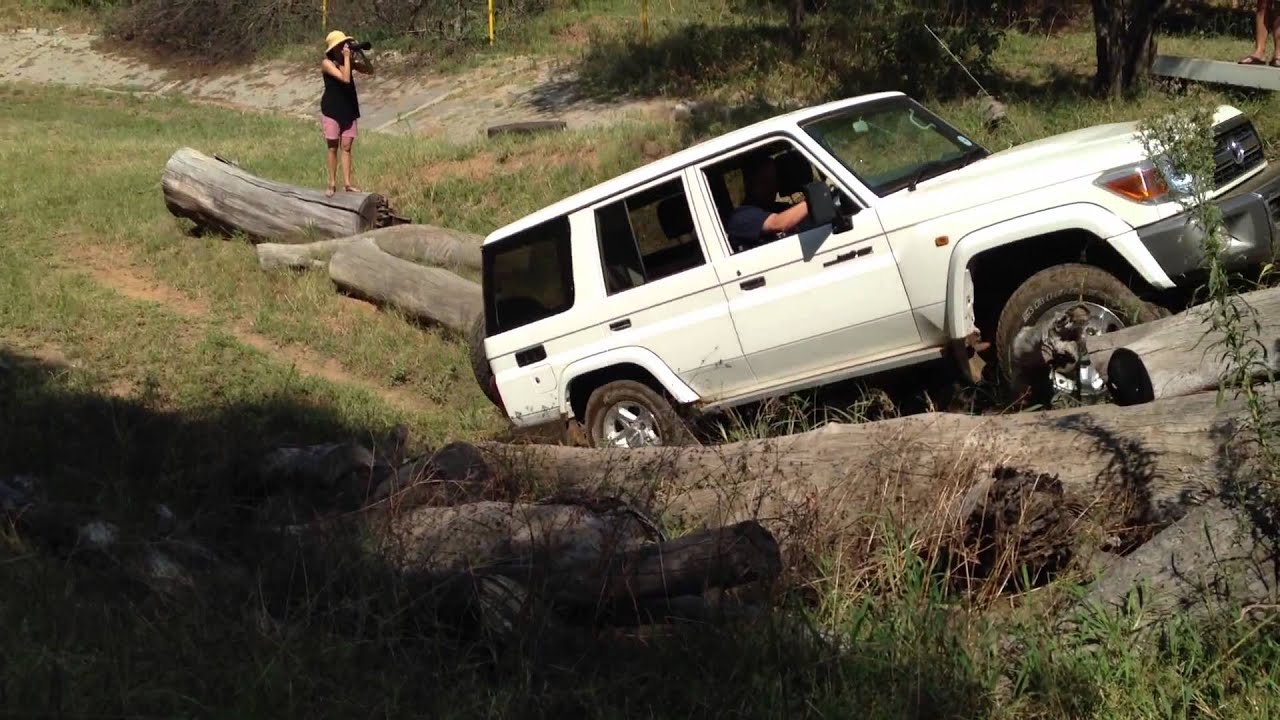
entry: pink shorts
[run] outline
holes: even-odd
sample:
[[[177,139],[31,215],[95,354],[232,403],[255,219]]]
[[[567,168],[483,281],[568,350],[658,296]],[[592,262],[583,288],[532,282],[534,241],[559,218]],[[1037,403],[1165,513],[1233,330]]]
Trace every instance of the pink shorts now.
[[[343,139],[354,139],[357,134],[357,130],[358,120],[353,122],[345,131],[340,133],[340,127],[338,121],[326,116],[322,116],[322,127],[325,138],[329,141],[336,141],[340,137]]]

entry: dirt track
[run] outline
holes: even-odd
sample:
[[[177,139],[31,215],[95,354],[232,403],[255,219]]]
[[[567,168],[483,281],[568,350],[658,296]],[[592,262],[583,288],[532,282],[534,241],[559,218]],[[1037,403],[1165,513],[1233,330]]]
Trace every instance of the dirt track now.
[[[628,100],[606,103],[587,101],[578,91],[572,77],[543,60],[514,58],[497,61],[455,76],[412,70],[390,58],[377,58],[379,75],[359,79],[364,130],[434,136],[455,142],[464,142],[482,137],[487,127],[508,122],[553,119],[564,120],[570,128],[610,125],[632,116],[669,117],[670,103],[651,100]],[[258,63],[230,72],[196,72],[154,66],[139,58],[111,51],[93,36],[41,30],[19,30],[7,40],[19,62],[0,68],[0,82],[10,81],[92,87],[142,93],[186,95],[194,100],[315,119],[321,86],[317,68],[280,61]]]

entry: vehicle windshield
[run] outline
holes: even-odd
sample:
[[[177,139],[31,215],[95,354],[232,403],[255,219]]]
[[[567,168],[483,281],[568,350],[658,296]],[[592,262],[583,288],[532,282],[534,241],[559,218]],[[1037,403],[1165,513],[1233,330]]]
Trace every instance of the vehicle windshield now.
[[[858,106],[834,115],[823,117],[804,126],[804,130],[835,157],[861,181],[879,196],[883,197],[928,178],[957,168],[988,154],[986,150],[916,102],[905,96]]]

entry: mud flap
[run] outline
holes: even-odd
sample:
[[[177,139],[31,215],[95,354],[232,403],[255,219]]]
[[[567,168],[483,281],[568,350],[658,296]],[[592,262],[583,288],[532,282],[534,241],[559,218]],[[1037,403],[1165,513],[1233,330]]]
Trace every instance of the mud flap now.
[[[991,343],[982,341],[980,332],[976,329],[962,339],[951,341],[953,355],[963,378],[973,384],[978,384],[982,381],[985,368],[987,363],[979,354],[989,349]]]

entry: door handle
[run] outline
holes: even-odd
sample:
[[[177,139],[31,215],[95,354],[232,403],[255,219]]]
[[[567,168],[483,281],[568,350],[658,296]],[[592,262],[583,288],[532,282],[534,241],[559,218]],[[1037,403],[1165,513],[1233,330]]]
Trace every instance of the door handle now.
[[[741,290],[748,291],[762,287],[766,284],[766,279],[762,276],[740,282]]]
[[[865,247],[860,249],[851,251],[838,255],[833,259],[824,263],[823,268],[827,267],[870,254],[872,251],[872,247]]]
[[[608,327],[613,331],[620,331],[631,327],[631,322],[629,318],[627,318],[611,323]]]

